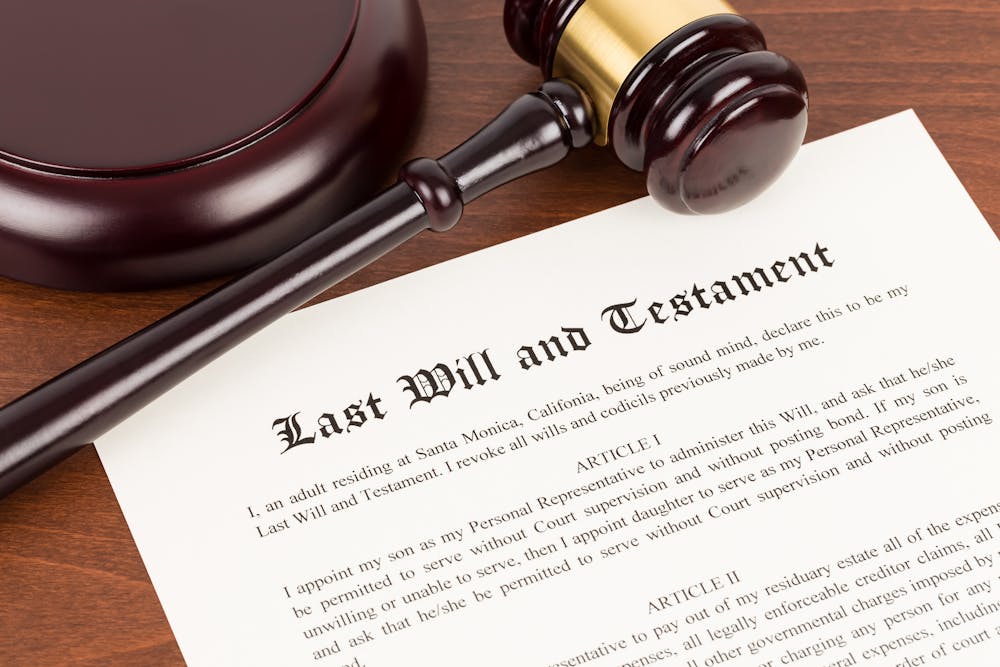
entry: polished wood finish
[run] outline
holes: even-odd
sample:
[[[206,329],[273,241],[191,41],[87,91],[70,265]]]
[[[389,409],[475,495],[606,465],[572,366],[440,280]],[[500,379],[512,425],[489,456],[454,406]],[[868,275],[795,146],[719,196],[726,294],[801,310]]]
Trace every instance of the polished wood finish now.
[[[619,158],[642,169],[650,195],[663,206],[679,213],[716,213],[740,206],[756,197],[778,179],[798,151],[807,130],[808,96],[805,78],[797,66],[783,55],[767,50],[763,34],[755,24],[740,15],[716,15],[697,20],[671,34],[646,55],[625,83],[612,108],[610,119],[611,145]]]
[[[65,3],[61,0],[33,0],[29,3],[4,0],[0,5],[4,19],[0,32],[0,62],[19,65],[0,67],[0,86],[6,102],[0,108],[0,156],[44,171],[109,177],[121,173],[152,172],[189,166],[226,154],[231,147],[246,145],[300,111],[336,72],[354,43],[359,17],[360,0],[332,3],[315,0],[289,0],[277,12],[273,4],[256,0],[214,0],[210,8],[198,2],[138,3],[133,0],[102,0],[98,3]]]
[[[212,3],[107,1],[66,5],[58,0],[0,1],[0,133],[0,274],[52,287],[80,290],[150,289],[215,277],[253,266],[325,226],[330,219],[349,212],[379,189],[380,180],[394,172],[411,135],[425,89],[427,43],[417,0],[295,0],[279,5],[267,0],[221,0]]]
[[[732,14],[711,14],[682,22],[661,36],[658,30],[645,30],[644,42],[649,44],[618,63],[617,76],[599,67],[607,57],[623,58],[618,51],[602,52],[600,35],[626,40],[632,37],[625,25],[619,35],[611,19],[655,22],[655,16],[633,16],[631,4],[623,14],[607,18],[596,38],[592,31],[574,34],[579,18],[595,0],[507,0],[504,9],[504,31],[514,51],[528,62],[539,66],[544,76],[565,76],[576,81],[592,99],[595,121],[595,144],[609,144],[624,164],[646,175],[647,190],[659,204],[678,213],[716,213],[740,206],[756,197],[776,180],[795,156],[807,129],[808,93],[802,71],[786,57],[768,50],[764,35],[751,20]],[[720,3],[705,2],[705,12],[712,12]]]
[[[400,169],[400,181],[345,217],[331,220],[320,232],[66,372],[0,409],[0,498],[59,463],[246,338],[426,229],[444,233],[460,220],[465,205],[511,181],[562,161],[572,149],[588,145],[592,138],[588,103],[582,92],[570,82],[555,80],[544,83],[537,92],[521,96],[474,136],[438,160],[423,157],[409,162]]]
[[[309,223],[321,231],[227,284],[71,369],[0,410],[0,499],[88,444],[247,337],[428,228],[438,232],[450,230],[461,218],[465,205],[506,183],[562,161],[573,148],[582,148],[606,133],[608,124],[597,104],[594,72],[583,69],[546,81],[536,92],[519,97],[492,122],[438,161],[426,157],[411,161],[400,170],[400,182],[342,219],[318,209]],[[664,206],[680,213],[719,212],[743,204],[768,187],[781,174],[799,148],[806,130],[807,94],[802,72],[786,58],[766,50],[763,36],[753,22],[730,13],[697,18],[661,37],[658,30],[648,32],[629,66],[622,69],[618,104],[607,103],[611,126],[637,127],[636,137],[625,132],[627,151],[644,170],[650,195]],[[520,0],[509,0],[505,7],[505,31],[516,52],[522,53],[520,29],[511,30],[511,8],[524,9]],[[613,31],[636,17],[626,13],[603,25],[607,40],[630,39],[632,35]],[[281,134],[295,134],[293,127],[281,127],[265,140],[287,145]],[[245,156],[258,146],[212,161],[216,167]],[[574,28],[572,19],[555,49],[561,53]],[[537,26],[546,26],[545,13],[537,6],[532,19]],[[324,105],[318,98],[295,122]],[[367,145],[359,158],[345,163],[353,165],[371,154]],[[575,17],[599,0],[581,4]],[[365,37],[363,11],[357,38]],[[310,155],[315,149],[308,145],[299,152]],[[366,50],[361,40],[351,50]],[[333,181],[327,191],[344,185]]]
[[[585,0],[506,0],[504,4],[503,19],[504,30],[509,44],[516,54],[527,62],[540,67],[545,78],[552,77],[552,69],[559,40],[573,15]]]
[[[798,63],[810,81],[810,138],[821,137],[911,106],[915,108],[995,230],[1000,231],[1000,10],[993,0],[839,0],[743,0],[734,4],[766,32],[769,42]],[[182,660],[93,449],[89,448],[0,502],[0,660],[5,665],[181,665]],[[446,234],[423,234],[323,295],[332,297],[643,195],[643,176],[624,169],[608,150],[584,149],[558,167],[506,187],[469,207],[461,224]],[[210,284],[153,293],[94,295],[58,292],[0,280],[0,402],[6,402],[208,290]],[[410,155],[438,155],[465,138],[513,98],[537,85],[538,71],[518,61],[504,41],[499,3],[478,0],[423,0],[430,48],[430,88],[419,137]]]

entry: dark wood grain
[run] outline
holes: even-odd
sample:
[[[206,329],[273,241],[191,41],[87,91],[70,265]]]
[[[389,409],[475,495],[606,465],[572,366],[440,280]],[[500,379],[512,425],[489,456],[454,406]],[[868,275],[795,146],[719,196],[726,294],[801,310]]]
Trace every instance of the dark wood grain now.
[[[570,81],[554,80],[543,83],[537,90],[520,96],[480,131],[438,160],[425,157],[407,161],[399,171],[400,180],[344,217],[331,213],[328,224],[292,247],[78,365],[0,409],[0,499],[72,455],[253,334],[425,230],[448,231],[460,221],[465,206],[510,181],[557,164],[573,150],[592,143],[592,125],[588,99]]]
[[[796,61],[809,79],[811,98],[810,140],[913,106],[996,232],[1000,228],[1000,5],[992,0],[738,0],[736,5],[763,28],[770,45]],[[7,665],[176,665],[184,663],[96,455],[90,447],[0,503],[0,663]],[[643,195],[643,177],[619,167],[611,154],[588,148],[554,169],[506,187],[469,207],[461,224],[446,234],[424,234],[324,295],[329,298]],[[208,284],[155,293],[104,295],[62,293],[0,280],[0,401],[7,401],[208,290]],[[429,98],[411,155],[440,155],[468,136],[516,96],[538,85],[537,70],[515,58],[503,39],[499,0],[423,0],[430,44]]]
[[[0,88],[13,102],[0,116],[4,160],[0,160],[0,264],[4,275],[57,288],[106,291],[163,288],[245,269],[327,226],[327,219],[347,214],[378,191],[380,179],[396,170],[386,156],[397,156],[408,144],[408,126],[423,96],[426,67],[426,35],[416,0],[300,0],[279,19],[268,3],[220,0],[192,28],[192,16],[171,3],[136,3],[129,0],[108,0],[97,7],[75,5],[59,16],[74,29],[59,31],[38,17],[52,15],[55,0],[3,2],[0,11],[10,22],[3,35],[19,32],[12,46],[0,38],[0,62],[14,62],[11,52],[33,53],[17,66],[0,67]],[[84,44],[94,45],[74,66],[63,66]],[[73,34],[39,49],[40,35]],[[219,52],[218,33],[239,35]],[[269,73],[251,76],[265,62]],[[184,41],[184,50],[161,46]],[[138,51],[136,61],[121,55]]]

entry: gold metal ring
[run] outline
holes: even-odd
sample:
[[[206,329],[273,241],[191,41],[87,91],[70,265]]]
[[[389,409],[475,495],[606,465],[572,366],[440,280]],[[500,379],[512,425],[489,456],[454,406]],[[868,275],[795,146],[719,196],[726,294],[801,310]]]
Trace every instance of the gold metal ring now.
[[[586,0],[577,10],[567,25],[559,41],[553,65],[553,76],[571,78],[590,95],[595,109],[595,144],[607,144],[611,108],[620,88],[634,68],[658,43],[683,26],[706,16],[736,12],[725,0]]]

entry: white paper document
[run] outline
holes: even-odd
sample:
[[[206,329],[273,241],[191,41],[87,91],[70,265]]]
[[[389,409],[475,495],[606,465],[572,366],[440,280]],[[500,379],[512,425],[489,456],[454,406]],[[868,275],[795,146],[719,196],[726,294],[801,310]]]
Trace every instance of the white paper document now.
[[[994,415],[1000,405],[997,297],[1000,269],[997,239],[911,111],[808,145],[775,189],[735,213],[703,218],[674,216],[643,199],[292,314],[217,361],[102,439],[97,447],[186,661],[195,666],[310,665],[389,667],[416,665],[548,667],[950,665],[1000,665],[1000,459]]]

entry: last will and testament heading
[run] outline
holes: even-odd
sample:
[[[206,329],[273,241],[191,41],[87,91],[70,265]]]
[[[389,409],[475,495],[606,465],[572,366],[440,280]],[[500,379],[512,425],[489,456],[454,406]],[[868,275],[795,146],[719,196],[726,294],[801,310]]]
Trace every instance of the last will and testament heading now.
[[[662,324],[679,321],[696,313],[696,309],[707,309],[781,285],[796,277],[804,277],[834,265],[829,249],[817,243],[812,251],[789,255],[785,260],[776,260],[765,268],[755,267],[711,283],[707,289],[697,283],[669,298],[670,311],[665,311],[665,304],[657,300],[637,309],[637,299],[605,307],[600,313],[613,331],[620,334],[637,334],[649,323]],[[409,408],[449,396],[456,389],[471,389],[503,378],[492,353],[488,348],[456,359],[451,363],[440,362],[399,377],[397,381],[410,398]],[[325,412],[310,419],[297,412],[274,420],[271,427],[285,447],[280,453],[352,432],[375,420],[384,420],[389,413],[382,398],[369,391],[366,396],[335,412]],[[590,348],[592,341],[583,327],[561,327],[561,333],[521,347],[513,353],[523,371]]]

